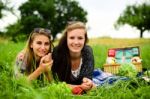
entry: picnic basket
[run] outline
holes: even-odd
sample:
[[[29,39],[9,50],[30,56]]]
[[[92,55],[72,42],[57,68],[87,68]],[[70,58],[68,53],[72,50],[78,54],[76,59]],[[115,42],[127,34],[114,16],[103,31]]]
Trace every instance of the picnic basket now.
[[[130,63],[134,64],[135,67],[138,72],[141,72],[142,70],[142,64],[140,56],[140,50],[138,46],[136,46],[132,47],[118,48],[114,48],[108,49],[108,53],[107,57],[106,62],[103,66],[104,67],[104,71],[107,72],[114,74],[117,74],[122,63]]]

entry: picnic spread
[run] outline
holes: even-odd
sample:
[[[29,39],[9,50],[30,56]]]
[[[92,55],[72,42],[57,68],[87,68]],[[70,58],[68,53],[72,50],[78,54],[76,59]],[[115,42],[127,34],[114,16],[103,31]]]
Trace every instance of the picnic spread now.
[[[142,60],[140,56],[140,48],[138,46],[134,46],[132,47],[116,48],[112,48],[108,49],[108,54],[106,59],[106,63],[103,66],[104,70],[103,71],[100,69],[95,69],[93,73],[93,81],[96,85],[97,86],[101,86],[105,84],[113,84],[113,83],[118,81],[121,80],[125,81],[130,79],[132,77],[139,77],[143,74],[142,67]],[[149,77],[145,76],[143,77],[141,77],[145,80],[150,81]]]

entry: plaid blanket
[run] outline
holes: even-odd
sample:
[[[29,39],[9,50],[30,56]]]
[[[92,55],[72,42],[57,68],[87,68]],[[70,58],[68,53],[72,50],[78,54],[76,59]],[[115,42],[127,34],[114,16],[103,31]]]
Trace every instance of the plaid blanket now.
[[[94,83],[97,87],[100,86],[104,85],[105,84],[112,84],[117,81],[120,80],[127,80],[130,78],[119,76],[117,76],[110,73],[104,72],[100,69],[94,69],[93,74],[93,78],[92,79]]]

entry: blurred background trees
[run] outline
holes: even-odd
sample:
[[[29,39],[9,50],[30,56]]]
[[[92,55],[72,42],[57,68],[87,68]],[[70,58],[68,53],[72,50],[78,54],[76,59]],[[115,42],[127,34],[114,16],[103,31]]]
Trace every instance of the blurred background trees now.
[[[0,1],[0,18],[2,18],[2,9],[4,9],[4,5],[2,1]]]
[[[138,5],[134,4],[136,5],[131,5],[127,6],[123,13],[121,14],[116,23],[116,27],[118,27],[122,25],[128,24],[133,27],[136,27],[139,31],[140,29],[140,38],[144,37],[143,36],[144,31],[149,30],[150,30],[150,3],[146,2],[143,3]]]
[[[6,34],[9,34],[12,38],[13,41],[17,41],[18,37],[27,37],[33,29],[33,28],[40,27],[46,28],[51,30],[53,38],[55,39],[57,34],[57,33],[61,33],[64,28],[69,21],[76,21],[76,20],[85,22],[86,24],[87,20],[86,17],[87,13],[79,4],[77,1],[73,0],[28,0],[28,1],[22,4],[19,8],[20,13],[20,17],[15,24],[9,25],[7,28]]]
[[[62,31],[65,27],[69,21],[76,21],[76,20],[85,22],[86,24],[87,20],[87,17],[86,17],[88,13],[82,8],[76,0],[27,0],[27,1],[19,6],[18,10],[20,11],[20,15],[17,20],[16,23],[8,25],[5,29],[7,31],[4,31],[5,33],[0,32],[0,34],[4,34],[7,36],[11,37],[12,40],[16,42],[23,38],[26,39],[30,33],[33,29],[33,28],[40,27],[47,28],[51,30],[54,39],[55,39],[57,34],[62,32]],[[136,4],[127,6],[125,10],[122,13],[115,24],[115,27],[119,27],[123,25],[128,24],[133,27],[136,27],[139,31],[140,29],[140,36],[142,39],[144,31],[149,30],[150,30],[150,4],[147,0],[147,2],[140,4]],[[4,11],[8,11],[15,15],[16,11],[13,9],[14,8],[7,5],[12,2],[10,1],[12,0],[1,0],[0,3],[0,19],[5,16],[2,12]]]
[[[1,19],[6,16],[7,16],[6,13],[3,12],[8,12],[16,16],[15,14],[16,14],[14,10],[14,7],[9,5],[11,4],[11,0],[1,0],[0,3],[0,19]],[[8,36],[6,37],[11,36],[13,35],[8,35],[12,33],[6,33],[8,32],[5,33],[0,30],[0,35],[4,36]],[[14,30],[15,29],[11,30],[14,31]],[[13,37],[12,36],[12,38],[13,38]]]

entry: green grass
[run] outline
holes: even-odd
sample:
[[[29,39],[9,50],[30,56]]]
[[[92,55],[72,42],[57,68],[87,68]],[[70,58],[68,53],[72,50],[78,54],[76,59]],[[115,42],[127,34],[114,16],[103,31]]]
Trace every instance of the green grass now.
[[[141,52],[142,64],[144,68],[150,69],[150,53],[149,55],[150,51],[150,44],[149,46],[150,42],[149,44],[142,45],[141,48]]]
[[[12,71],[15,59],[18,52],[22,50],[25,44],[25,42],[14,43],[6,39],[0,39],[0,91],[0,99],[21,99],[19,98],[28,99],[42,99],[40,98],[47,99],[51,98],[54,99],[65,99],[91,99],[89,98],[96,99],[138,99],[149,99],[150,97],[150,88],[149,83],[147,83],[141,79],[134,79],[127,81],[119,81],[115,83],[112,85],[105,85],[100,87],[96,89],[94,89],[81,96],[76,96],[71,94],[71,91],[67,88],[65,83],[57,83],[59,84],[53,83],[47,85],[47,86],[40,88],[36,83],[32,84],[30,84],[23,78],[17,80],[13,78],[13,71]],[[89,43],[92,46],[95,60],[95,68],[102,68],[105,63],[108,49],[110,48],[134,46],[139,46],[140,48],[141,55],[142,61],[142,67],[150,69],[150,53],[149,55],[150,48],[149,43],[150,45],[150,39],[118,39],[102,38],[98,38],[96,39],[91,39]],[[56,46],[57,42],[55,42]]]
[[[0,65],[2,63],[6,64],[7,62],[10,66],[11,62],[13,62],[13,61],[15,58],[17,53],[22,50],[25,44],[23,42],[19,43],[7,42],[3,42],[5,43],[0,42],[0,47],[1,45],[0,50],[1,55],[0,58]]]
[[[95,68],[103,68],[103,64],[104,64],[107,57],[107,50],[109,47],[108,46],[98,45],[92,45],[93,51],[95,62]]]

